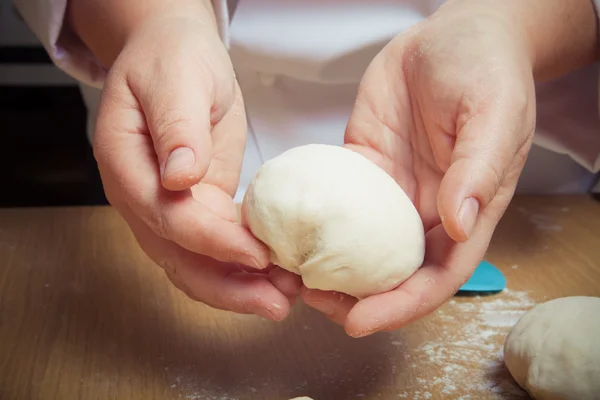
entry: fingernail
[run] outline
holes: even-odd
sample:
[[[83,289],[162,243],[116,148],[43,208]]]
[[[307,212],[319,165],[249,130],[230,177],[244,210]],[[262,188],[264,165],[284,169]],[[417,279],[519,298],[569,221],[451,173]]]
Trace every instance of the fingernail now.
[[[259,263],[259,261],[255,258],[244,254],[239,257],[238,261],[239,263],[258,270],[262,270],[268,267],[268,264],[266,265]]]
[[[181,147],[172,151],[167,160],[164,170],[163,177],[167,177],[173,174],[188,168],[194,165],[195,160],[195,156],[193,151],[189,148],[185,147]]]
[[[458,219],[461,225],[463,230],[468,238],[469,238],[475,226],[477,220],[479,208],[479,202],[474,198],[468,198],[463,201],[458,213]]]
[[[375,331],[371,330],[365,330],[367,331],[355,332],[354,332],[349,335],[353,338],[357,339],[365,337],[370,335]]]
[[[258,307],[253,310],[253,313],[263,318],[270,320],[275,320],[274,316],[265,308],[261,307]]]
[[[254,308],[253,312],[257,315],[266,319],[278,322],[282,320],[285,316],[280,314],[282,313],[280,312],[274,312],[264,307],[258,307]],[[272,307],[277,310],[281,310],[282,307],[278,304],[274,303],[273,302]]]

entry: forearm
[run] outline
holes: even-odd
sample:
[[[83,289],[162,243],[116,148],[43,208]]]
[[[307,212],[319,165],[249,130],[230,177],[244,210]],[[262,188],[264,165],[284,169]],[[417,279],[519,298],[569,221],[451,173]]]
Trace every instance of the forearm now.
[[[528,1],[516,0],[512,0],[504,2],[514,8],[515,17],[521,16],[522,25],[527,33],[535,76],[537,80],[552,79],[589,64],[598,58],[597,18],[594,11],[594,6],[591,0],[532,0]]]
[[[210,0],[147,0],[141,1],[119,0],[68,0],[67,20],[73,30],[106,68],[110,67],[133,32],[145,23],[159,17],[186,18],[196,18],[203,23],[212,24],[217,29],[211,2]]]
[[[598,59],[598,46],[597,21],[592,0],[448,0],[448,6],[471,7],[487,12],[492,12],[505,19],[517,30],[529,55],[536,80],[545,80],[552,79],[584,66]]]

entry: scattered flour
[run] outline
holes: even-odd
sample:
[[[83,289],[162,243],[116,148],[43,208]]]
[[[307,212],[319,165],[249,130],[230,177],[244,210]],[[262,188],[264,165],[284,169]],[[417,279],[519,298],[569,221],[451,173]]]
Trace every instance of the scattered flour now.
[[[558,209],[550,208],[542,211],[544,213],[536,212],[536,213],[528,211],[525,207],[518,207],[517,211],[529,220],[538,230],[543,231],[562,231],[563,227],[555,222],[555,218],[550,214],[557,212],[568,212],[569,210],[567,207]]]
[[[403,392],[397,396],[401,398],[424,399],[427,393],[440,393],[450,398],[464,399],[475,398],[510,399],[523,399],[528,397],[512,379],[503,362],[503,341],[506,335],[522,315],[535,304],[525,292],[515,292],[506,289],[503,293],[489,298],[479,297],[452,300],[436,315],[453,328],[443,330],[444,334],[436,340],[426,342],[411,355],[415,363],[425,367],[416,369],[417,374],[421,371],[430,371],[437,369],[437,373],[433,379],[417,378],[418,390]],[[463,395],[464,391],[470,395]]]
[[[400,399],[423,400],[441,398],[470,400],[485,399],[528,399],[527,395],[512,379],[503,362],[503,342],[505,337],[521,316],[535,304],[527,293],[506,290],[499,294],[488,297],[456,297],[431,316],[433,323],[438,323],[441,328],[437,337],[424,337],[421,342],[412,345],[409,349],[405,340],[393,333],[389,338],[390,351],[383,356],[388,360],[380,365],[366,363],[359,369],[362,382],[376,381],[380,376],[388,376],[392,383],[395,379],[404,381],[401,375],[414,377],[395,395]],[[221,382],[216,382],[209,378],[199,376],[193,367],[183,368],[173,365],[173,368],[165,367],[173,394],[178,393],[181,400],[238,400],[240,387],[246,388],[249,397],[256,398],[268,387],[276,387],[282,383],[275,376],[257,376],[252,372],[229,388]],[[324,360],[330,359],[338,360],[340,370],[322,370],[314,382],[301,381],[285,389],[301,393],[316,385],[327,387],[353,385],[356,378],[340,373],[352,360],[345,359],[343,351],[334,347],[322,355]],[[357,392],[354,397],[383,398],[380,392]],[[300,329],[309,330],[308,326],[300,325]],[[358,387],[364,388],[359,382]]]

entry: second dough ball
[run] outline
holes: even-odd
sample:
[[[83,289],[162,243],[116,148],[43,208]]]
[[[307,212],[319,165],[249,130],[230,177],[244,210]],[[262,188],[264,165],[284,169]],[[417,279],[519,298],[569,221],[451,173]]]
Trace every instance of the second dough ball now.
[[[363,156],[346,148],[327,145],[308,145],[291,149],[264,164],[248,189],[243,202],[244,220],[254,235],[270,247],[272,263],[301,276],[307,288],[341,292],[360,298],[391,290],[411,276],[422,265],[425,249],[424,228],[419,214],[406,194],[387,173]]]
[[[600,298],[596,297],[575,296],[555,299],[536,306],[525,314],[512,329],[505,342],[504,352],[506,365],[514,378],[536,400],[593,400],[600,399]]]

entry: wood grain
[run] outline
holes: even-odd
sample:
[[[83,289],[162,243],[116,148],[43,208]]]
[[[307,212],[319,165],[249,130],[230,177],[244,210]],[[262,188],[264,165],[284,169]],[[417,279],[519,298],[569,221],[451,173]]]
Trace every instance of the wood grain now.
[[[437,312],[397,332],[383,333],[357,340],[346,337],[342,330],[306,307],[297,305],[291,317],[281,323],[216,311],[188,299],[169,284],[161,270],[152,264],[138,249],[131,233],[110,207],[86,208],[0,209],[0,399],[287,399],[305,395],[317,399],[447,399],[470,395],[472,399],[525,398],[504,369],[500,349],[505,335],[520,315],[535,303],[562,296],[581,295],[600,296],[600,203],[586,196],[522,197],[515,200],[497,230],[486,258],[502,269],[508,279],[509,291],[488,297],[456,297]]]

